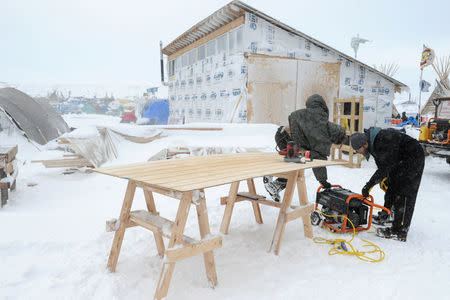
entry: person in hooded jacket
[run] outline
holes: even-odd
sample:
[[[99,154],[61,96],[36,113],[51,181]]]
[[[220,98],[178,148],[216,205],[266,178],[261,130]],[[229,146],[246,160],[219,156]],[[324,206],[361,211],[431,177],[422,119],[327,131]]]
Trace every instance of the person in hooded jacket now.
[[[372,155],[377,166],[377,170],[362,189],[362,196],[368,197],[370,189],[386,177],[388,178],[388,201],[385,205],[390,206],[393,213],[393,218],[392,227],[378,228],[376,234],[381,237],[386,238],[393,238],[402,241],[406,241],[414,210],[417,195],[419,188],[424,167],[424,152],[419,142],[413,138],[405,134],[392,129],[383,129],[375,127],[371,127],[364,133],[354,133],[350,138],[351,143],[353,148],[357,153],[362,154],[368,159]]]
[[[301,151],[310,151],[310,158],[316,159],[326,160],[330,153],[331,144],[342,144],[345,140],[347,136],[344,128],[341,126],[328,121],[329,117],[329,110],[322,96],[315,94],[307,98],[306,104],[306,108],[294,111],[289,116],[289,126],[284,127],[280,126],[275,135],[275,140],[279,149],[285,149],[288,141],[294,141],[299,147]],[[271,176],[265,176],[263,179],[266,189],[274,200],[278,202],[280,199],[279,194],[286,186],[287,179],[279,178],[273,181]],[[326,188],[330,188],[331,184],[327,180],[327,171],[326,167],[313,168],[314,174],[319,183]]]

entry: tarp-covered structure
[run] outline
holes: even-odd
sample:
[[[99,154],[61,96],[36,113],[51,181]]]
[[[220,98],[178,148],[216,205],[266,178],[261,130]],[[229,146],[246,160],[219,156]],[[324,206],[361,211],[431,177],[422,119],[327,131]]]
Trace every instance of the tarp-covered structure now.
[[[165,125],[168,123],[169,111],[169,104],[168,102],[163,100],[164,101],[157,101],[152,103],[147,107],[142,116],[143,118],[152,119],[156,119],[156,120],[155,124],[160,125]]]
[[[8,88],[0,88],[0,103],[1,113],[4,111],[11,119],[14,124],[27,135],[27,137],[42,145],[58,137],[66,132],[70,131],[69,127],[63,119],[49,104],[44,101],[36,100],[24,93],[14,88]]]

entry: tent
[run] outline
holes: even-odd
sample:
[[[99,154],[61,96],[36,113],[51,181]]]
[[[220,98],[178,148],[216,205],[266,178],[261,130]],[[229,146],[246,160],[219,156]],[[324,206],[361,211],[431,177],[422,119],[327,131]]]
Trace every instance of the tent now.
[[[82,110],[84,113],[91,114],[95,114],[96,112],[96,111],[95,107],[90,104],[84,104],[82,108]]]
[[[4,112],[11,121],[31,139],[42,145],[58,137],[64,133],[70,131],[70,130],[67,124],[62,118],[49,104],[42,101],[38,101],[18,90],[13,88],[2,88],[0,91],[0,113]]]
[[[418,124],[417,120],[413,117],[409,117],[409,119],[408,120],[396,125],[398,127],[402,127],[402,126],[411,124],[417,126],[418,126]]]
[[[167,101],[163,100],[152,103],[147,107],[142,116],[144,118],[152,119],[156,119],[156,125],[163,125],[167,124],[169,115],[169,104]]]
[[[137,119],[135,113],[132,111],[125,111],[127,112],[123,112],[122,116],[121,123],[125,123],[136,122]]]

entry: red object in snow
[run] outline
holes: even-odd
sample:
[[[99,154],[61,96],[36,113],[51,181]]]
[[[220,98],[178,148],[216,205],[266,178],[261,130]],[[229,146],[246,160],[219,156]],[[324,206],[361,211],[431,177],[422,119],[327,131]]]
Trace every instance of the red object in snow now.
[[[135,123],[137,120],[135,113],[132,111],[128,112],[123,112],[122,117],[121,123],[131,123],[131,122]]]

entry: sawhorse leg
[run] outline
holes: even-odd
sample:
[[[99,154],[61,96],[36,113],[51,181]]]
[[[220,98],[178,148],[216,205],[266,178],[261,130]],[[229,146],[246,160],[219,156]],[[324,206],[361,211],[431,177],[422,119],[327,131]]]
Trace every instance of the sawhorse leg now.
[[[197,200],[196,208],[199,226],[200,235],[201,239],[205,239],[206,235],[210,234],[210,228],[209,223],[206,203],[206,199],[204,197]],[[217,284],[217,277],[214,258],[213,251],[203,253],[207,278],[211,286],[215,287]],[[203,194],[204,196],[204,192],[202,189]]]
[[[276,226],[271,244],[269,248],[269,252],[273,250],[276,255],[278,255],[281,244],[282,236],[283,236],[286,224],[288,221],[286,217],[287,209],[291,207],[292,198],[297,181],[298,175],[298,171],[294,171],[289,173],[286,188],[280,210]]]
[[[115,272],[116,267],[125,231],[128,225],[129,216],[136,188],[136,183],[130,180],[128,183],[127,188],[125,195],[123,204],[120,215],[120,222],[119,227],[115,233],[113,243],[111,248],[110,255],[108,260],[107,267],[111,272]]]
[[[308,199],[306,185],[304,173],[304,170],[299,170],[297,180],[297,189],[300,205],[300,206],[304,206],[308,205]],[[310,217],[310,215],[308,214],[304,216],[303,215],[302,220],[304,229],[304,233],[306,237],[311,238],[313,237],[312,227]]]
[[[182,198],[180,201],[178,209],[176,218],[174,224],[172,228],[171,236],[169,241],[168,248],[169,249],[180,243],[182,238],[187,219],[189,213],[190,205],[192,201],[192,192],[184,192]],[[155,299],[162,299],[166,297],[168,290],[173,271],[175,266],[175,262],[171,262],[169,263],[163,263],[163,264],[154,298]]]
[[[251,201],[253,208],[254,213],[256,222],[259,224],[262,224],[263,222],[262,218],[259,204],[255,201]],[[254,181],[253,179],[247,179],[247,183],[249,192],[255,195],[256,195],[256,190],[255,186]]]
[[[230,189],[229,194],[226,205],[224,214],[221,225],[220,232],[223,234],[228,234],[228,230],[231,218],[231,217],[235,202],[237,193],[239,188],[239,181],[237,181],[232,183]]]
[[[159,215],[159,213],[157,212],[154,200],[153,194],[150,190],[146,190],[144,186],[143,190],[147,208],[149,212],[153,214],[154,215]],[[164,243],[162,236],[163,235],[159,233],[154,231],[153,233],[159,257],[163,257],[164,255],[165,248]]]

